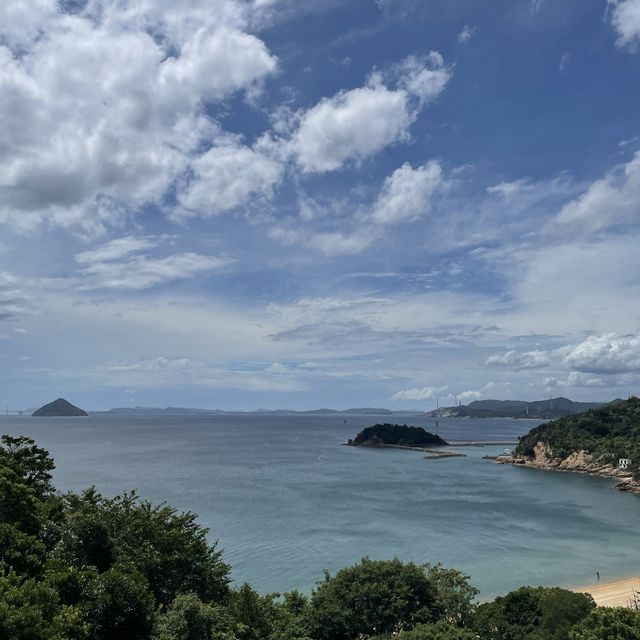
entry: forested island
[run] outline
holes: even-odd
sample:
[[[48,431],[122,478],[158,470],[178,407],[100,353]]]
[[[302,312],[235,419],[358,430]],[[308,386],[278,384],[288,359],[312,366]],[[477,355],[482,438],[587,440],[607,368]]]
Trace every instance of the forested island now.
[[[396,559],[379,561],[367,559],[321,579],[310,593],[259,594],[247,584],[234,586],[220,550],[192,513],[180,513],[165,504],[155,506],[131,493],[107,499],[93,487],[81,493],[57,493],[52,483],[53,459],[30,438],[3,436],[0,442],[0,638],[10,640],[392,640],[590,640],[640,638],[640,611],[598,608],[590,595],[556,588],[523,587],[495,600],[478,604],[478,592],[463,573],[434,564],[417,565]]]
[[[59,398],[45,405],[33,412],[32,417],[84,417],[89,416],[87,412],[72,404],[63,398]]]
[[[348,444],[354,446],[377,447],[393,446],[397,447],[418,448],[422,448],[432,446],[446,446],[448,443],[438,435],[430,433],[419,427],[386,423],[374,425],[366,428],[357,434],[355,438],[348,441]]]
[[[537,426],[520,439],[513,456],[498,457],[498,461],[545,469],[579,472],[616,478],[620,480],[616,488],[640,494],[640,398],[631,398]]]
[[[564,397],[558,397],[536,401],[504,400],[495,400],[491,399],[474,401],[466,405],[443,407],[427,412],[427,417],[483,418],[543,419],[544,420],[555,419],[582,412],[603,406],[608,403],[596,402],[576,402]],[[617,398],[613,403],[621,401]]]

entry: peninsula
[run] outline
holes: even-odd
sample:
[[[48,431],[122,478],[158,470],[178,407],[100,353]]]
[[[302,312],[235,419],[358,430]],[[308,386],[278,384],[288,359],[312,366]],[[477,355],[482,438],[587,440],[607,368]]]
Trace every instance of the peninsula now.
[[[537,426],[521,438],[513,454],[497,457],[496,462],[547,470],[568,471],[614,478],[618,480],[617,489],[640,494],[640,398],[631,398]]]
[[[88,416],[87,412],[81,409],[62,398],[58,398],[52,402],[45,405],[36,410],[32,415],[34,417],[73,417]]]

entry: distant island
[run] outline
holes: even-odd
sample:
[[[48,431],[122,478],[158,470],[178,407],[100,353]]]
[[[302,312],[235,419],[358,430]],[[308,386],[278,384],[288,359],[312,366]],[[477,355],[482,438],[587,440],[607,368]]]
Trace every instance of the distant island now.
[[[497,457],[498,462],[549,470],[570,471],[615,478],[619,480],[618,489],[640,494],[640,399],[633,397],[623,400],[537,426],[520,439],[513,455]]]
[[[235,411],[216,409],[207,409],[176,407],[119,407],[104,411],[97,411],[91,413],[104,413],[112,415],[183,415],[194,414],[201,415],[205,414],[214,415],[335,415],[423,415],[422,411],[394,411],[383,408],[352,408],[341,410],[324,408],[308,410],[275,409],[276,410],[260,409],[252,411]]]
[[[439,436],[426,431],[421,427],[384,423],[368,427],[358,433],[354,439],[350,439],[347,444],[352,446],[373,447],[387,447],[420,448],[432,446],[447,446],[447,442]]]
[[[88,416],[87,412],[72,404],[63,398],[58,398],[52,402],[41,407],[32,413],[32,417],[73,417]]]
[[[621,399],[614,400],[610,403],[598,402],[575,402],[563,396],[549,399],[529,402],[516,400],[495,400],[491,399],[475,401],[465,405],[443,407],[430,411],[425,415],[432,417],[479,418],[497,418],[538,419],[547,420],[561,418],[621,401]]]

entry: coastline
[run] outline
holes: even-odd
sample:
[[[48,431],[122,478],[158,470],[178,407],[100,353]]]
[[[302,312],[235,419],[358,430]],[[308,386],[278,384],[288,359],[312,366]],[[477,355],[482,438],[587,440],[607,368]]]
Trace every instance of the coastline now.
[[[587,586],[569,588],[570,590],[579,593],[589,593],[594,599],[597,605],[601,607],[616,607],[637,608],[640,604],[640,576],[635,576],[603,581]]]
[[[576,473],[610,479],[616,481],[614,488],[618,491],[640,495],[640,481],[634,480],[632,474],[627,471],[621,470],[610,464],[600,464],[594,461],[592,456],[585,451],[576,451],[564,459],[554,458],[549,447],[539,442],[534,449],[535,454],[533,459],[518,455],[503,455],[490,458],[498,464],[508,464],[515,466],[547,471]]]

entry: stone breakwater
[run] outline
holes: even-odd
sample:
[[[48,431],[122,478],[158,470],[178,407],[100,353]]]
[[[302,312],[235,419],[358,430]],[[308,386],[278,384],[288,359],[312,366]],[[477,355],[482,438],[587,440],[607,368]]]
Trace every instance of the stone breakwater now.
[[[583,450],[574,452],[564,459],[556,456],[547,444],[538,441],[534,448],[534,456],[531,458],[515,454],[490,457],[500,464],[509,464],[542,470],[572,472],[616,479],[618,483],[614,487],[618,490],[633,493],[640,495],[640,481],[634,479],[630,472],[622,470],[611,464],[604,464],[595,460],[591,454]]]

